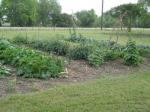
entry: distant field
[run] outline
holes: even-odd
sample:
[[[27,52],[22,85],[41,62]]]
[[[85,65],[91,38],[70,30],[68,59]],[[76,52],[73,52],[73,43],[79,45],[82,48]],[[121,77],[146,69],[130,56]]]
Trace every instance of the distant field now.
[[[117,41],[122,44],[126,43],[129,37],[133,38],[137,43],[138,44],[150,45],[150,29],[133,29],[131,33],[129,33],[125,31],[121,31],[117,29],[105,29],[102,31],[98,28],[77,28],[77,30],[76,30],[78,34],[81,34],[87,37],[88,38],[93,38],[99,40],[111,40],[109,39],[116,41],[118,36],[119,40]],[[22,28],[14,27],[16,28],[6,27],[8,28],[1,27],[0,30],[0,37],[11,38],[16,36],[19,35],[26,37],[30,39],[50,39],[54,37],[60,37],[62,34],[65,38],[69,37],[69,28],[47,28],[43,27],[37,28],[33,27],[27,28]]]

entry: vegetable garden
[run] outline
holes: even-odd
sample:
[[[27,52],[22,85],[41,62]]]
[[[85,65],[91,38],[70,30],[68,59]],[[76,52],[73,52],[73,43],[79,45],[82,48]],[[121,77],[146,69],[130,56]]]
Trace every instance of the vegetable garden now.
[[[71,60],[84,60],[91,66],[97,68],[101,66],[104,62],[107,62],[111,60],[122,59],[122,63],[129,66],[137,66],[143,62],[143,57],[149,57],[150,55],[150,47],[148,46],[137,46],[135,42],[130,39],[129,40],[126,45],[121,45],[114,41],[98,41],[93,39],[89,39],[81,35],[77,35],[75,31],[71,33],[69,38],[56,39],[48,40],[50,41],[38,40],[29,40],[23,37],[18,36],[10,40],[2,39],[0,41],[0,58],[1,62],[5,65],[10,65],[16,68],[17,74],[18,76],[22,76],[28,78],[54,78],[58,77],[63,74],[66,67],[66,61]],[[60,57],[58,56],[63,56],[64,58]]]

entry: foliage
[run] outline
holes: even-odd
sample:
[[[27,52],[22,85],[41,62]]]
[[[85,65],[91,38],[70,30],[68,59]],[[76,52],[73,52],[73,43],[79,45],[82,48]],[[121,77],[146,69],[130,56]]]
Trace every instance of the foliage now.
[[[140,55],[141,56],[146,57],[150,57],[150,46],[145,46],[142,45],[138,46],[138,47]]]
[[[121,52],[113,50],[108,50],[104,52],[106,53],[105,54],[104,57],[105,61],[114,60],[120,58],[121,54]]]
[[[147,14],[147,10],[140,4],[124,4],[113,8],[105,13],[104,14],[104,18],[105,18],[104,22],[104,26],[109,27],[120,27],[122,31],[123,27],[127,27],[129,32],[131,31],[131,27],[147,27],[150,25],[148,24],[149,22],[150,17],[148,12]]]
[[[78,22],[79,20],[78,24],[79,22],[79,26],[84,27],[93,27],[96,21],[97,15],[96,15],[94,10],[93,9],[88,11],[84,10],[76,13],[77,19]]]
[[[74,46],[72,49],[71,47],[68,54],[69,58],[77,60],[83,59],[86,60],[88,59],[89,54],[91,54],[92,50],[92,46],[80,44],[81,45]]]
[[[72,27],[74,25],[73,22],[74,24],[72,16],[68,14],[64,13],[62,14],[57,15],[59,14],[55,15],[57,14],[53,14],[53,18],[52,21],[54,26],[59,27]]]
[[[2,0],[2,4],[1,5],[3,10],[2,11],[3,15],[7,16],[8,21],[10,22],[12,26],[27,26],[27,25],[29,26],[34,25],[36,21],[37,9],[36,10],[37,1],[35,0],[14,0],[16,1],[12,0]]]
[[[69,33],[70,33],[69,39],[66,40],[77,43],[85,43],[88,39],[84,37],[82,36],[84,35],[79,34],[81,35],[78,35],[75,28],[71,29],[69,29]]]
[[[69,43],[65,41],[56,40],[54,41],[50,41],[48,47],[47,46],[48,50],[49,51],[55,53],[53,54],[62,55],[66,55],[68,53],[69,47]]]
[[[61,74],[59,73],[64,71],[63,70],[64,65],[63,60],[56,58],[52,56],[48,56],[35,51],[31,49],[25,48],[18,48],[15,47],[11,48],[6,48],[5,50],[1,50],[0,59],[4,64],[7,64],[15,66],[17,68],[18,74],[19,75],[27,77],[43,78],[56,77],[57,77]]]
[[[100,51],[100,49],[95,49],[97,50],[93,50],[95,51],[89,55],[88,58],[88,62],[91,66],[95,67],[99,67],[99,65],[103,64],[104,60],[104,56],[103,52]]]
[[[137,66],[142,62],[142,58],[140,57],[138,49],[135,42],[131,40],[129,40],[126,46],[126,48],[124,52],[125,52],[124,58],[124,62],[126,65]]]
[[[39,18],[38,23],[44,26],[52,26],[54,24],[55,26],[55,23],[52,23],[52,19],[56,18],[55,17],[60,15],[61,11],[61,7],[59,3],[58,4],[57,0],[39,0],[38,5],[38,16]]]
[[[5,49],[9,47],[13,47],[9,44],[11,43],[4,39],[1,40],[0,38],[0,50],[4,50]],[[0,51],[0,52],[1,52],[2,51]]]
[[[7,75],[10,75],[10,69],[9,69],[5,67],[3,67],[0,63],[0,78]]]

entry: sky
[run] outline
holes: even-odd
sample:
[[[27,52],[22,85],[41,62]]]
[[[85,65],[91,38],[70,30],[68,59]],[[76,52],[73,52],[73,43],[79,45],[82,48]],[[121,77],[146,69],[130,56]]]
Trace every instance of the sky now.
[[[102,6],[101,1],[103,0],[58,0],[58,1],[62,7],[62,11],[63,13],[67,13],[71,14],[77,12],[77,11],[86,10],[94,9],[95,10],[97,15],[101,15],[101,4]],[[104,0],[104,12],[107,11],[116,6],[127,3],[137,3],[138,0]]]

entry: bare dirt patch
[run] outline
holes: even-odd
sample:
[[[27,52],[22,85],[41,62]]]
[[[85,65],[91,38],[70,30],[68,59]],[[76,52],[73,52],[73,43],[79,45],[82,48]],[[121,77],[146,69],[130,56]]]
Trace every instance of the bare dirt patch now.
[[[84,61],[71,61],[67,68],[68,72],[69,73],[60,78],[56,79],[40,80],[42,79],[28,79],[20,77],[17,77],[14,75],[8,77],[2,78],[0,78],[0,96],[1,98],[11,93],[26,93],[38,91],[46,90],[53,87],[59,86],[63,84],[67,84],[78,83],[90,80],[97,79],[103,76],[104,75],[113,75],[111,76],[125,75],[146,71],[150,71],[150,58],[145,58],[144,63],[142,64],[138,67],[134,67],[124,66],[126,65],[122,64],[122,60],[119,59],[114,61],[110,61],[105,63],[100,67],[96,69],[91,67]],[[14,69],[12,73],[13,75],[14,73]],[[11,89],[13,90],[10,90]]]

